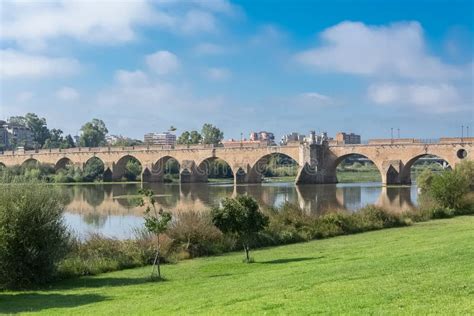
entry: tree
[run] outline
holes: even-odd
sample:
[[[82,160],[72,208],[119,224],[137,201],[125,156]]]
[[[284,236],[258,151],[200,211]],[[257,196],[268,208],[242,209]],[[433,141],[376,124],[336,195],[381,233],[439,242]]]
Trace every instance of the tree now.
[[[125,177],[130,181],[134,181],[141,175],[142,167],[140,163],[137,159],[129,159],[126,164],[126,172]]]
[[[189,145],[198,144],[201,142],[202,138],[201,134],[199,132],[195,131],[190,131],[192,132],[186,131],[180,135],[180,136],[177,141],[177,144],[184,145]]]
[[[431,186],[433,180],[434,174],[431,170],[431,169],[426,168],[417,176],[416,181],[418,188],[423,192],[428,192]]]
[[[177,130],[177,128],[172,125],[171,125],[169,129],[170,132],[173,132]]]
[[[91,158],[86,164],[84,168],[83,176],[85,181],[93,181],[99,179],[103,176],[105,168],[103,163],[102,162],[99,158]]]
[[[49,131],[47,127],[47,123],[45,118],[39,118],[36,114],[32,113],[28,113],[24,116],[15,116],[10,118],[9,121],[11,124],[26,127],[30,129],[33,134],[33,139],[35,143],[38,147],[43,147],[46,141],[50,136]]]
[[[205,144],[210,144],[217,145],[221,142],[224,137],[224,135],[222,131],[216,127],[211,124],[207,123],[203,125],[201,133],[202,137],[202,143]]]
[[[171,213],[166,212],[161,209],[157,211],[155,206],[156,202],[154,198],[154,194],[152,190],[141,189],[139,192],[142,196],[141,202],[141,206],[146,206],[144,219],[145,221],[145,226],[148,231],[156,236],[156,252],[152,268],[151,278],[153,279],[155,275],[155,268],[156,266],[157,278],[161,280],[160,259],[159,257],[160,253],[160,235],[164,233],[167,230],[169,222],[171,221],[172,217]]]
[[[75,142],[73,138],[69,133],[65,138],[64,141],[65,146],[67,146],[64,148],[74,148],[75,146]]]
[[[469,183],[470,189],[472,191],[474,191],[474,161],[469,161],[465,160],[457,165],[456,166],[455,172],[459,174],[461,176],[466,178]]]
[[[62,135],[63,134],[62,130],[58,129],[51,129],[49,132],[49,136],[48,138],[43,145],[43,148],[62,148],[63,143],[64,139]]]
[[[105,124],[102,120],[94,119],[90,122],[88,122],[81,127],[81,134],[80,138],[79,143],[81,147],[95,147],[102,146],[106,144],[105,137],[107,135],[108,131]]]
[[[5,287],[19,288],[42,284],[50,281],[56,277],[57,266],[67,253],[70,235],[63,216],[63,208],[64,198],[55,188],[39,184],[25,184],[20,186],[4,186],[0,191],[0,288]]]
[[[462,205],[463,198],[465,194],[469,191],[469,183],[468,179],[457,172],[453,171],[446,171],[441,174],[439,174],[433,177],[429,191],[435,200],[443,207],[454,209],[459,209]]]
[[[202,141],[202,136],[198,131],[193,130],[190,134],[190,144],[200,144]]]
[[[45,118],[39,118],[36,114],[32,113],[27,113],[25,116],[26,124],[27,122],[27,127],[32,131],[34,139],[34,140],[40,148],[41,147],[43,146],[45,142],[50,136],[49,129],[48,131],[46,120]]]
[[[235,198],[225,198],[222,203],[222,207],[213,208],[211,212],[213,222],[222,232],[236,235],[242,244],[246,255],[246,262],[249,263],[250,261],[249,253],[251,244],[254,240],[257,234],[268,225],[269,219],[267,216],[260,212],[258,204],[252,197],[243,195]]]

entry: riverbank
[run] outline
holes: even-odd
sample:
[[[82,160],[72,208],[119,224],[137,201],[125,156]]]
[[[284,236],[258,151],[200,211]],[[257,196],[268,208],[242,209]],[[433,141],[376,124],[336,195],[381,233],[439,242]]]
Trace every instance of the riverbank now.
[[[127,270],[60,282],[45,290],[22,292],[3,292],[0,296],[0,313],[23,313],[30,312],[47,315],[72,314],[243,314],[255,313],[312,314],[318,313],[343,314],[391,313],[402,314],[468,314],[474,310],[474,275],[471,270],[474,259],[474,216],[465,216],[444,220],[438,220],[415,224],[411,226],[264,249],[251,252],[257,263],[243,265],[241,252],[215,257],[194,259],[163,266],[165,282],[148,282],[147,278],[150,271],[149,267]]]

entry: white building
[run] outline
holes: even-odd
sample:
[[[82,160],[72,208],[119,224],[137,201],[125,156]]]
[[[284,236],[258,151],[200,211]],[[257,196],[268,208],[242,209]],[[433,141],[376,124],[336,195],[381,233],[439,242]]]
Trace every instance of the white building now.
[[[169,132],[164,132],[160,133],[148,133],[144,135],[144,141],[146,145],[167,145],[174,146],[176,143],[176,135]]]

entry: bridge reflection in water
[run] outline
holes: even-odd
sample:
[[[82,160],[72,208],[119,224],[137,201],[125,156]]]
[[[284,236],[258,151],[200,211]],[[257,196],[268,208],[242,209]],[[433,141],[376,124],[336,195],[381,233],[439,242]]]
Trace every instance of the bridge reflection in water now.
[[[383,186],[379,183],[360,183],[329,185],[306,185],[298,186],[288,183],[279,183],[233,186],[235,185],[192,184],[168,185],[155,183],[143,185],[152,189],[156,194],[157,207],[174,211],[205,210],[217,205],[225,197],[230,197],[239,194],[248,194],[256,199],[261,206],[278,206],[285,202],[297,204],[306,212],[318,215],[337,210],[343,210],[354,211],[368,204],[376,204],[394,212],[401,212],[412,208],[416,205],[417,192],[416,186],[390,187]],[[139,184],[107,184],[103,185],[74,185],[61,187],[67,198],[66,213],[65,217],[67,222],[80,236],[88,232],[98,232],[110,236],[121,238],[131,237],[133,233],[133,228],[141,225],[144,209],[136,204],[135,197],[140,186]]]

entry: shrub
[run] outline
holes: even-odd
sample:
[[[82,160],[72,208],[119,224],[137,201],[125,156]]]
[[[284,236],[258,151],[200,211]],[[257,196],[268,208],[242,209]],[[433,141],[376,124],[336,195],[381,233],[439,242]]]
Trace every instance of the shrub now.
[[[434,176],[434,174],[431,169],[426,168],[417,176],[416,181],[418,188],[423,192],[428,192],[431,186],[432,181]]]
[[[69,234],[62,218],[62,205],[60,195],[52,188],[37,184],[19,185],[4,186],[0,192],[0,287],[27,287],[33,285],[46,283],[55,277],[58,262],[67,254]]]
[[[458,209],[462,206],[463,197],[469,190],[469,183],[467,179],[458,172],[453,172],[447,171],[433,177],[433,179],[429,191],[431,195],[440,205],[445,208]]]
[[[153,257],[154,251],[151,246],[151,242],[143,239],[135,240],[121,240],[110,238],[97,234],[91,234],[84,240],[74,239],[71,251],[65,259],[60,265],[59,270],[62,277],[92,275],[117,270],[141,266],[149,263]]]
[[[468,181],[470,190],[471,192],[474,191],[474,161],[464,161],[462,162],[456,166],[455,172],[457,173]]]
[[[193,211],[189,211],[185,212],[177,212],[175,215],[175,219],[171,224],[168,230],[167,234],[173,241],[174,245],[178,252],[182,252],[180,256],[189,257],[193,257],[204,256],[221,253],[230,247],[229,243],[224,237],[222,233],[217,227],[213,225],[210,214],[206,213],[201,213]]]
[[[316,216],[308,214],[297,205],[289,203],[286,203],[277,208],[271,208],[266,211],[266,213],[269,217],[269,224],[265,231],[265,235],[260,237],[260,243],[271,244],[285,244],[295,242],[311,240],[315,236],[314,221]]]

